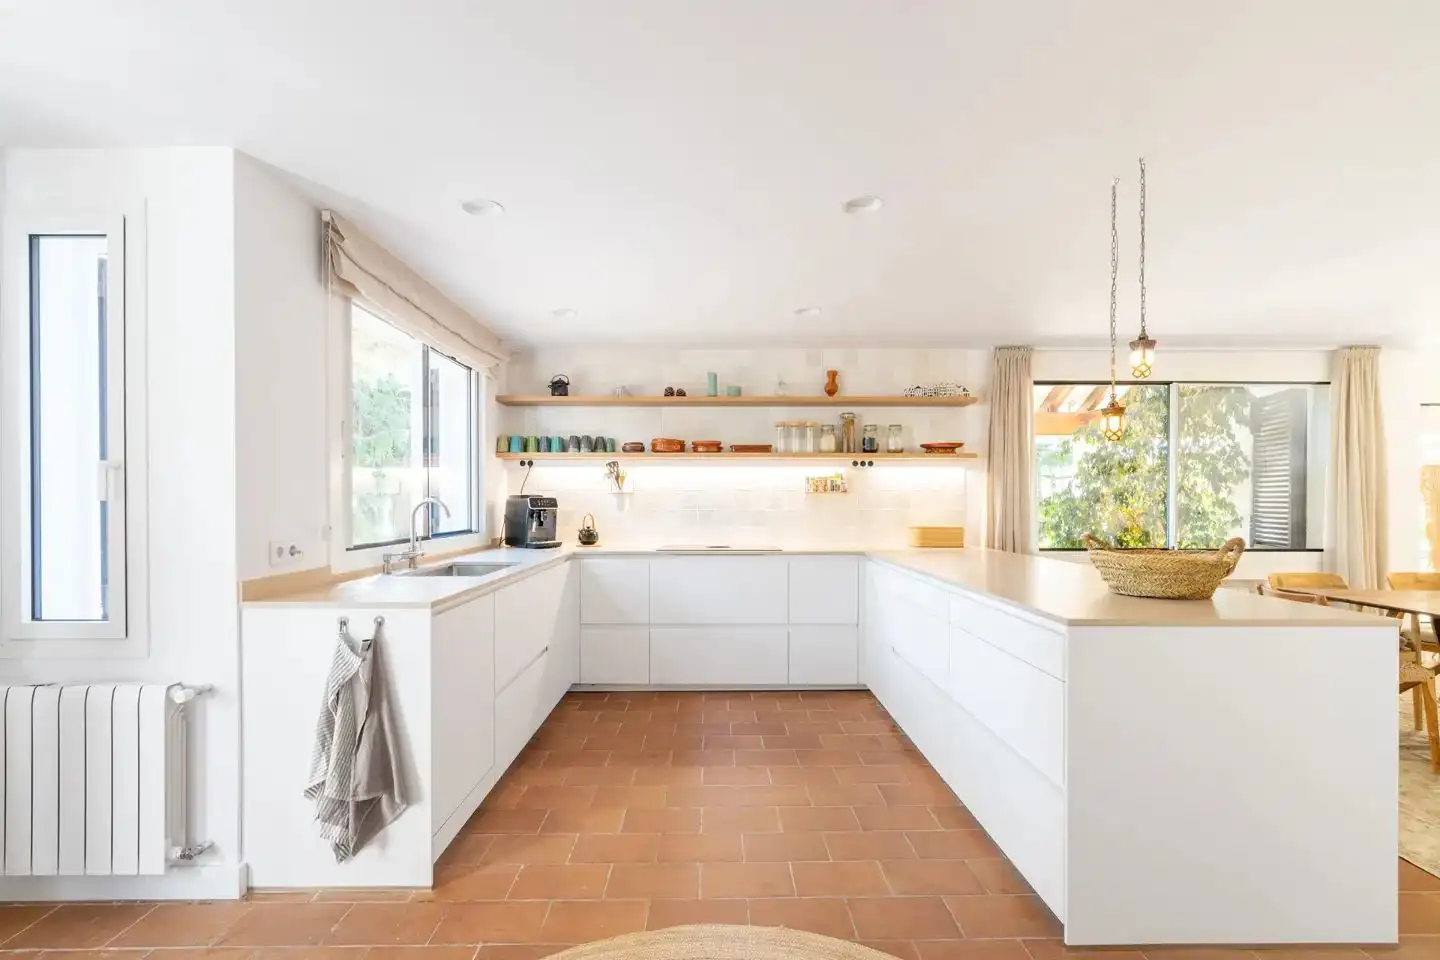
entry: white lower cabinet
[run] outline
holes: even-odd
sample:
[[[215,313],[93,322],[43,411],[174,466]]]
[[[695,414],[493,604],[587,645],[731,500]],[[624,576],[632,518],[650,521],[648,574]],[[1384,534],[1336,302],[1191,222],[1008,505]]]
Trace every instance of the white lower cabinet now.
[[[851,625],[828,625],[824,626],[790,626],[789,631],[789,683],[793,685],[822,685],[853,686],[859,681],[858,657],[858,627]]]
[[[649,564],[650,624],[720,625],[725,624],[784,624],[789,620],[788,561],[784,556],[757,556],[711,557],[684,556],[656,559]]]
[[[1056,784],[1064,784],[1064,683],[996,646],[957,627],[950,628],[949,690],[956,703],[997,735]]]
[[[432,692],[431,700],[432,766],[431,802],[432,832],[439,832],[491,770],[495,760],[494,697],[494,596],[487,596],[434,616],[431,626]]]
[[[654,684],[699,685],[782,685],[787,683],[789,670],[788,630],[785,626],[771,627],[724,626],[720,627],[652,627],[649,632],[650,652],[650,682]]]
[[[546,696],[549,652],[545,650],[495,695],[495,720],[497,764],[503,769],[510,765],[554,707],[556,701]]]
[[[646,626],[587,626],[580,628],[580,682],[590,684],[650,684],[650,629]]]

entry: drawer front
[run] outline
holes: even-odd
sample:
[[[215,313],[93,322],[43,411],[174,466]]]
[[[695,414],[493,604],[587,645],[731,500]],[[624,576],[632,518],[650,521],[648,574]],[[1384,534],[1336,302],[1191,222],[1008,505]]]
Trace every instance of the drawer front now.
[[[645,627],[623,626],[588,626],[581,627],[580,682],[590,684],[646,684],[650,682],[649,652],[649,629]]]
[[[1059,629],[1052,630],[964,597],[951,596],[949,606],[949,623],[985,640],[1055,678],[1065,680],[1065,639]]]
[[[879,614],[885,640],[895,653],[936,686],[945,689],[947,684],[949,653],[948,625],[944,619],[903,599],[890,595],[879,598],[883,608]]]
[[[788,560],[778,556],[748,556],[744,557],[669,557],[650,561],[650,624],[785,624],[788,619]]]
[[[883,598],[901,600],[924,611],[933,617],[944,619],[948,617],[950,593],[905,572],[882,564],[875,564],[876,584]]]
[[[739,684],[750,685],[782,685],[788,682],[788,629],[783,627],[733,627],[715,628],[691,627],[651,628],[650,633],[650,682],[654,684],[713,685]]]
[[[789,622],[793,624],[833,624],[854,625],[858,623],[859,559],[851,556],[792,557],[788,562],[789,578]]]
[[[522,671],[511,683],[497,694],[495,700],[495,735],[498,764],[508,767],[543,722],[553,705],[545,702],[544,683],[548,669],[547,657],[543,654]]]
[[[649,622],[650,584],[650,560],[638,558],[597,558],[580,560],[580,617],[583,624],[643,624]]]
[[[858,629],[853,626],[832,625],[828,626],[790,626],[789,631],[789,683],[796,685],[827,685],[852,686],[858,684]]]
[[[1064,784],[1064,684],[1059,680],[958,627],[950,627],[949,689],[954,701],[1057,785]]]

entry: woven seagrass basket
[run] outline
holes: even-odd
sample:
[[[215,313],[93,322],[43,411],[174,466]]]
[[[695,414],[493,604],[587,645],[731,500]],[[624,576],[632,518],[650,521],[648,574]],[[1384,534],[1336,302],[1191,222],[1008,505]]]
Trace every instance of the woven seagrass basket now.
[[[1232,573],[1245,548],[1244,540],[1232,537],[1215,553],[1164,549],[1118,549],[1095,535],[1087,533],[1084,538],[1091,562],[1114,593],[1126,596],[1159,599],[1205,600],[1211,598],[1224,579]]]

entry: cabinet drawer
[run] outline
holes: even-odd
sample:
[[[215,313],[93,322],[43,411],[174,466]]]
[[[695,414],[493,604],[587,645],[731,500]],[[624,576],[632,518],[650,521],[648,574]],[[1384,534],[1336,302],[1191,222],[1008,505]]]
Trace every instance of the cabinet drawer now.
[[[933,617],[944,619],[948,617],[950,593],[903,571],[883,564],[875,564],[876,586],[886,600],[902,600],[919,608]]]
[[[788,619],[788,559],[777,556],[746,556],[742,557],[669,557],[650,561],[650,624],[785,624]]]
[[[858,683],[858,657],[857,628],[853,626],[831,625],[827,626],[791,626],[789,630],[789,683],[796,685],[822,685],[852,686]]]
[[[949,629],[945,620],[903,600],[886,597],[881,599],[886,606],[882,614],[885,622],[885,636],[895,653],[939,688],[945,689],[947,684],[949,652]]]
[[[580,682],[590,684],[646,684],[650,682],[649,650],[649,629],[645,627],[623,626],[585,626],[581,628]]]
[[[436,615],[431,624],[432,674],[431,718],[432,744],[431,802],[432,832],[438,831],[492,768],[495,757],[494,722],[494,595],[489,595]]]
[[[713,685],[737,684],[754,685],[784,685],[788,679],[788,630],[783,627],[694,627],[650,628],[650,682],[657,684]]]
[[[853,556],[814,556],[789,558],[788,562],[789,578],[789,622],[793,624],[838,624],[853,625],[858,623],[859,561]]]
[[[628,558],[598,558],[580,560],[580,618],[582,623],[597,624],[643,624],[649,622],[650,587],[650,561],[646,559]]]
[[[959,627],[950,627],[949,690],[956,703],[1056,784],[1064,784],[1064,683]]]
[[[508,767],[546,718],[552,705],[545,702],[545,683],[548,665],[547,656],[543,653],[517,675],[510,684],[495,695],[495,735],[497,759],[500,765]]]
[[[1059,680],[1065,680],[1065,640],[1059,629],[1053,631],[995,608],[964,597],[951,596],[949,606],[949,623],[987,641]]]

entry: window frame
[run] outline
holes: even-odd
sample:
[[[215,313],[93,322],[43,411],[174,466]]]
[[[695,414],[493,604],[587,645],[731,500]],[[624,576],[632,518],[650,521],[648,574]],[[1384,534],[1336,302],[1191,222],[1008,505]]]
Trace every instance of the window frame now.
[[[1117,380],[1117,386],[1163,386],[1167,388],[1170,408],[1167,426],[1169,432],[1170,454],[1167,459],[1166,547],[1174,542],[1176,532],[1178,459],[1175,455],[1179,432],[1179,392],[1172,388],[1180,386],[1265,386],[1288,387],[1332,387],[1332,381],[1308,381],[1206,378],[1183,380],[1148,379],[1144,380],[1124,379]],[[1033,440],[1031,445],[1032,467],[1032,514],[1035,518],[1036,553],[1077,554],[1088,552],[1086,547],[1039,547],[1039,478],[1036,456],[1037,447]],[[1032,387],[1077,386],[1095,386],[1100,382],[1095,379],[1046,378],[1032,381]],[[1295,548],[1252,547],[1247,543],[1245,552],[1258,554],[1323,553],[1325,546]],[[1321,480],[1328,484],[1328,475]]]
[[[0,556],[0,657],[144,655],[146,643],[145,575],[146,561],[144,349],[143,288],[144,219],[121,211],[13,212],[5,216],[0,242],[4,263],[0,273],[0,428]],[[106,239],[105,391],[105,460],[96,464],[97,493],[102,483],[106,490],[106,621],[33,620],[33,507],[29,495],[33,476],[32,341],[35,318],[32,299],[34,238],[103,235]]]
[[[484,400],[489,375],[438,348],[389,317],[386,312],[367,300],[334,294],[330,298],[332,354],[332,408],[329,548],[331,570],[338,572],[352,572],[380,566],[386,553],[393,553],[399,545],[408,543],[408,537],[388,541],[352,545],[352,479],[351,475],[353,420],[352,339],[351,306],[362,309],[415,340],[422,348],[422,367],[428,377],[428,352],[433,350],[470,372],[469,421],[470,425],[469,490],[473,529],[430,534],[428,521],[419,543],[443,545],[446,555],[482,549],[490,545],[483,495]]]

